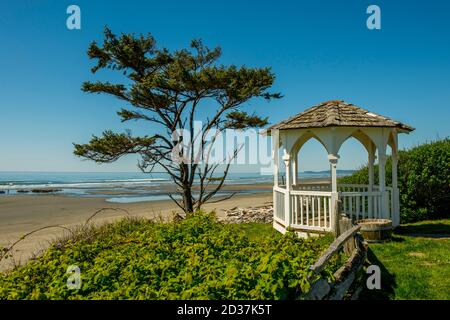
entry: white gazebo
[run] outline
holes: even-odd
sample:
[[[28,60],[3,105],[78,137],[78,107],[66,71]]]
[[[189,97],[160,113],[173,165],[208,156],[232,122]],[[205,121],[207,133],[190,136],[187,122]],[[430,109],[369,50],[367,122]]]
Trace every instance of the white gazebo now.
[[[330,232],[335,230],[338,199],[342,204],[342,211],[355,222],[361,219],[374,218],[391,219],[394,226],[400,224],[399,209],[399,193],[397,185],[398,145],[398,133],[410,133],[414,128],[380,115],[368,111],[340,100],[326,101],[290,118],[272,126],[267,130],[273,140],[274,180],[273,194],[274,228],[284,233],[288,227],[304,235],[312,233]],[[337,175],[337,168],[339,160],[339,151],[342,144],[351,137],[356,138],[368,152],[369,185],[360,185],[338,184]],[[327,183],[320,184],[304,183],[298,177],[299,150],[311,138],[317,139],[327,151],[332,179]],[[392,186],[386,186],[386,151],[388,144],[392,151]],[[374,163],[378,156],[379,172],[379,185],[374,185]],[[280,180],[280,167],[284,163],[285,179]]]

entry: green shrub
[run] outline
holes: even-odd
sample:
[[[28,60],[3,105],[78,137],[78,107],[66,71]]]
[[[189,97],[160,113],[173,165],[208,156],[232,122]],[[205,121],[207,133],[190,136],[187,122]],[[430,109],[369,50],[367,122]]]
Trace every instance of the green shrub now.
[[[398,183],[400,195],[401,215],[402,222],[409,222],[427,219],[448,218],[450,216],[450,140],[449,138],[437,141],[420,145],[409,150],[399,152],[398,177]],[[350,176],[344,177],[340,179],[340,183],[357,183],[368,184],[368,167],[363,167]],[[391,185],[392,171],[391,159],[389,159],[386,166],[386,183]],[[378,166],[375,167],[375,181],[378,181]]]
[[[310,287],[306,277],[311,276],[309,268],[331,241],[331,236],[305,240],[290,234],[283,236],[272,229],[270,236],[253,237],[251,241],[246,234],[235,225],[228,225],[216,222],[214,214],[197,213],[178,223],[157,223],[144,220],[125,220],[90,230],[88,236],[54,244],[39,258],[6,274],[0,274],[0,299],[282,299],[297,298]],[[80,290],[68,290],[66,285],[67,277],[66,271],[69,265],[80,266],[82,285]],[[329,278],[337,266],[337,260],[321,274]]]

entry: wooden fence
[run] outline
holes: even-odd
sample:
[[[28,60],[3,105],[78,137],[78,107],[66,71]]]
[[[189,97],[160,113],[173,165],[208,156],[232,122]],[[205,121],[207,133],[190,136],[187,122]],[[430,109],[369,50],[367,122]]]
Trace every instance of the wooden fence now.
[[[351,220],[346,217],[341,216],[338,223],[339,227],[338,233],[340,234],[324,253],[311,268],[313,273],[311,277],[311,289],[305,294],[305,298],[311,300],[340,300],[346,297],[347,293],[354,283],[357,278],[358,273],[363,265],[367,255],[367,245],[359,232],[360,226],[352,224]],[[334,281],[330,283],[325,279],[321,277],[317,277],[331,259],[342,250],[349,257],[345,263],[333,275]],[[351,298],[356,298],[360,290],[356,290]]]

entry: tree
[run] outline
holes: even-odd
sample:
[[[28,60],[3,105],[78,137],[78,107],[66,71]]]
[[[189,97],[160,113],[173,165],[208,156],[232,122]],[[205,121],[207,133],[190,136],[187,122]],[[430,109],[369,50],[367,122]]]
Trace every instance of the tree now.
[[[276,78],[269,68],[253,68],[219,65],[217,62],[221,54],[221,48],[210,50],[198,40],[192,40],[190,48],[171,52],[166,49],[158,49],[155,41],[151,34],[136,36],[132,34],[115,35],[106,27],[102,47],[94,41],[89,47],[87,56],[97,62],[91,71],[95,73],[103,68],[121,73],[126,82],[119,84],[107,82],[84,82],[81,89],[86,92],[108,94],[126,102],[129,106],[120,110],[118,114],[123,122],[134,120],[147,121],[163,128],[151,136],[133,136],[129,130],[124,133],[104,131],[102,136],[93,136],[88,144],[74,144],[75,155],[101,163],[110,163],[127,154],[138,154],[140,158],[138,165],[143,172],[151,172],[157,165],[166,171],[177,186],[177,190],[182,196],[182,203],[170,194],[171,199],[186,213],[192,212],[214,197],[218,191],[222,188],[232,160],[240,149],[235,149],[225,165],[209,164],[207,160],[210,153],[197,151],[191,146],[195,143],[199,150],[211,150],[214,139],[208,142],[207,137],[211,130],[221,131],[228,128],[241,129],[261,127],[267,125],[267,119],[239,110],[244,103],[257,96],[268,100],[280,98],[281,94],[267,92]],[[202,124],[201,134],[194,134],[194,122],[199,116],[200,106],[206,107],[211,114]],[[187,130],[191,136],[190,146],[183,145],[183,135],[175,133],[181,130]],[[218,179],[212,177],[218,167],[223,168],[223,175]],[[197,177],[198,192],[195,197],[192,188]],[[174,161],[173,153],[188,156],[180,157],[181,161]],[[218,180],[217,184],[209,184],[214,180]]]

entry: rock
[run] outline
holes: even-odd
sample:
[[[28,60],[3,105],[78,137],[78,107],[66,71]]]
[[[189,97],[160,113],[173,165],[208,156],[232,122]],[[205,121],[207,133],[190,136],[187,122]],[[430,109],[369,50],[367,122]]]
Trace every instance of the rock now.
[[[61,189],[57,189],[43,188],[41,189],[19,189],[15,192],[20,193],[51,193],[60,192],[63,190]]]
[[[229,209],[225,210],[225,216],[220,219],[222,222],[229,223],[247,223],[251,222],[266,223],[271,223],[273,220],[273,208],[271,204],[270,205],[266,205],[258,207],[242,208],[236,207]]]
[[[42,188],[44,189],[32,189],[31,192],[34,193],[49,193],[60,192],[63,190],[61,189],[48,189]]]

